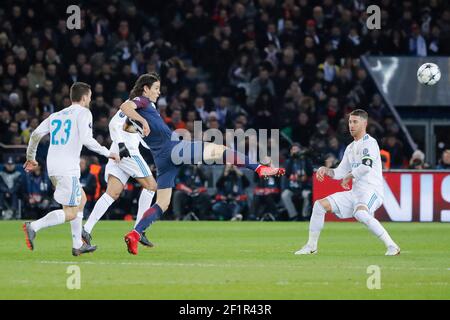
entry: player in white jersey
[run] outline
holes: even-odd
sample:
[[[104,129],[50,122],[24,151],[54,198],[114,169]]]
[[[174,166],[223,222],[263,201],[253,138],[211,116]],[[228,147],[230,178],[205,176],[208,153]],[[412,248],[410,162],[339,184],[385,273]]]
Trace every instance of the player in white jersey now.
[[[322,199],[315,201],[309,227],[309,239],[307,244],[294,254],[312,254],[317,252],[318,241],[320,233],[323,227],[326,212],[332,212],[338,217],[342,219],[353,217],[367,226],[369,230],[379,238],[385,245],[387,249],[386,254],[391,256],[400,254],[400,249],[377,219],[373,218],[375,211],[382,205],[384,196],[383,187],[382,165],[379,147],[377,141],[366,133],[368,114],[364,110],[358,109],[351,113],[349,119],[349,128],[354,140],[346,149],[342,161],[336,169],[320,167],[317,172],[317,178],[321,183],[326,175],[336,180],[342,180],[341,185],[346,191],[336,193]],[[349,181],[353,181],[351,191],[349,187]]]
[[[83,240],[90,245],[92,238],[91,234],[94,227],[108,209],[119,197],[130,177],[135,178],[143,188],[138,203],[138,211],[135,224],[139,222],[143,214],[151,205],[156,189],[156,182],[152,175],[151,171],[146,162],[141,155],[139,151],[139,145],[141,144],[148,149],[148,147],[138,133],[126,131],[131,127],[126,122],[126,116],[120,109],[109,122],[109,129],[112,141],[110,151],[119,154],[122,160],[118,163],[110,160],[105,169],[105,179],[107,182],[107,187],[106,191],[97,201],[83,229],[82,236]],[[141,243],[148,247],[154,246],[144,235],[141,238]]]
[[[70,87],[70,96],[72,105],[58,112],[52,114],[39,125],[30,137],[24,168],[28,172],[32,171],[38,164],[35,158],[38,145],[42,137],[50,132],[50,144],[47,156],[47,168],[50,179],[55,188],[54,197],[57,202],[62,205],[62,209],[52,211],[42,218],[33,222],[26,222],[23,226],[26,238],[26,243],[30,251],[34,249],[34,240],[38,231],[45,228],[61,224],[67,221],[71,221],[71,226],[73,242],[72,255],[77,256],[86,252],[93,252],[97,248],[83,243],[81,235],[83,211],[86,200],[86,196],[79,182],[80,174],[80,153],[83,145],[94,152],[119,162],[119,156],[98,143],[92,136],[92,115],[89,109],[92,94],[89,84],[77,82]]]

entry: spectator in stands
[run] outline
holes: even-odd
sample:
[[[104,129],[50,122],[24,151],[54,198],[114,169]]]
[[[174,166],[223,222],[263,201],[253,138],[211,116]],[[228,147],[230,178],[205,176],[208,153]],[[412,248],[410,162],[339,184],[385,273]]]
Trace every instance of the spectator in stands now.
[[[395,135],[392,134],[385,136],[383,148],[384,149],[390,153],[391,157],[391,168],[394,169],[398,169],[403,167],[404,163],[403,144],[399,141]]]
[[[19,130],[19,124],[15,121],[10,121],[8,127],[7,131],[2,137],[2,142],[8,145],[8,144],[11,145],[17,144],[15,142],[15,138],[19,137],[20,139],[19,141],[21,142],[21,140]]]
[[[302,220],[306,218],[310,213],[311,200],[310,199],[312,191],[312,178],[313,170],[311,161],[299,144],[292,144],[290,151],[290,157],[286,162],[285,166],[286,172],[282,179],[282,194],[281,196],[283,204],[288,212],[288,216],[290,220],[298,219]],[[298,211],[293,201],[294,198],[300,198],[302,205],[301,215],[299,215]]]
[[[2,210],[2,215],[10,217],[17,217],[19,208],[19,201],[21,198],[21,193],[24,188],[23,177],[21,172],[17,169],[13,157],[9,157],[4,165],[4,169],[0,173],[0,210]],[[6,212],[10,212],[7,215]]]
[[[171,126],[174,130],[177,129],[186,129],[186,124],[182,119],[182,114],[181,110],[177,109],[175,110],[173,110],[173,111],[170,118],[169,126]]]
[[[337,165],[339,160],[336,158],[334,154],[330,153],[328,154],[326,154],[324,158],[324,166],[328,168],[335,168]]]
[[[385,170],[390,170],[390,162],[391,164],[390,154],[389,152],[383,149],[381,149],[380,152],[380,156],[382,163],[382,169]]]
[[[313,127],[310,121],[310,118],[307,112],[300,112],[298,116],[297,121],[293,126],[292,133],[292,139],[296,142],[300,143],[301,145],[306,147],[309,146],[309,141],[311,137],[313,134]]]
[[[450,170],[450,149],[447,149],[443,151],[441,158],[438,165],[437,165],[436,169],[443,170]]]
[[[232,119],[233,120],[235,116],[233,113],[232,107],[229,103],[229,99],[227,96],[223,95],[218,99],[218,103],[216,109],[215,107],[215,111],[217,115],[217,119],[219,122],[220,127],[223,129],[231,127],[232,123]]]
[[[279,203],[281,190],[280,184],[280,178],[276,177],[270,177],[267,179],[260,179],[255,174],[255,186],[253,190],[253,203],[251,212],[249,215],[248,220],[275,220],[279,219],[278,214],[278,208],[277,204]]]
[[[181,168],[176,180],[176,185],[173,197],[173,211],[175,220],[185,219],[186,213],[192,213],[186,218],[210,219],[210,198],[205,187],[207,179],[202,167],[195,165],[185,165]]]
[[[230,164],[226,164],[223,173],[216,184],[217,192],[215,200],[217,201],[213,205],[212,209],[217,218],[221,220],[237,220],[239,221],[243,219],[243,212],[247,205],[247,201],[248,197],[244,190],[250,185],[250,182],[240,169]]]
[[[409,169],[417,170],[421,170],[428,169],[431,167],[425,161],[425,155],[421,150],[417,149],[412,155],[409,162]]]
[[[328,144],[327,153],[331,153],[332,154],[338,159],[342,159],[345,150],[345,146],[341,144],[340,143],[336,136],[331,136],[328,140]]]
[[[258,76],[253,79],[250,84],[248,99],[248,105],[253,106],[260,95],[264,89],[272,98],[275,94],[275,89],[273,81],[270,79],[270,75],[268,69],[264,67],[261,67]]]
[[[427,56],[427,44],[425,39],[419,26],[415,23],[411,26],[411,35],[409,39],[409,51],[411,55],[424,57]]]
[[[41,165],[38,165],[31,173],[25,175],[26,193],[25,203],[26,213],[27,218],[37,219],[43,216],[47,211],[52,202],[53,192],[52,185],[48,176],[44,169],[43,170]]]

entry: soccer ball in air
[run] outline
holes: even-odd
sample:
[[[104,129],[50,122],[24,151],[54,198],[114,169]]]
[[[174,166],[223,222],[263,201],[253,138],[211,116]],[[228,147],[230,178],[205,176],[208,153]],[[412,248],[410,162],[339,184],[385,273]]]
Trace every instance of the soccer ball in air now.
[[[436,64],[432,63],[425,63],[418,68],[417,75],[418,81],[422,84],[430,86],[435,84],[439,81],[441,77],[441,73],[439,68]]]

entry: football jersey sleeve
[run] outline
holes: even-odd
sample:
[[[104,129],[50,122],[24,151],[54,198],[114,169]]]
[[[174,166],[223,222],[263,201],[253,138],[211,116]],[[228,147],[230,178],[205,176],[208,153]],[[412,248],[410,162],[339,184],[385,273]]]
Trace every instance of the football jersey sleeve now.
[[[117,143],[124,143],[124,139],[122,134],[123,128],[126,118],[124,114],[122,112],[123,116],[122,118],[121,115],[121,111],[119,111],[111,120],[109,125],[110,133],[112,141],[116,142]]]
[[[358,179],[369,172],[372,168],[374,163],[379,155],[379,149],[378,145],[375,140],[368,140],[363,144],[362,148],[360,165],[352,170],[352,174],[355,179]]]
[[[38,145],[43,136],[44,136],[50,132],[49,118],[46,118],[33,132],[30,137],[30,138],[27,149],[26,155],[26,159],[29,160],[35,160]]]
[[[77,122],[78,126],[79,134],[82,144],[92,151],[104,156],[107,157],[109,156],[109,151],[106,147],[102,146],[93,138],[92,127],[92,115],[90,111],[86,109],[86,111],[80,113],[79,118]]]
[[[140,109],[146,107],[148,103],[149,102],[144,99],[145,98],[140,97],[136,97],[131,100],[136,106],[136,109]]]
[[[345,151],[342,159],[340,163],[337,168],[333,169],[334,173],[333,179],[338,180],[339,180],[345,177],[351,170],[351,166],[350,162],[348,158],[348,146]]]

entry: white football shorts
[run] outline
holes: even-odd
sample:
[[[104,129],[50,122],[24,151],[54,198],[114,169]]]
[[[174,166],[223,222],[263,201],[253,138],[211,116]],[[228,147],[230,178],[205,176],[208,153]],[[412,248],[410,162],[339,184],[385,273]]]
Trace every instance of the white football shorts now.
[[[110,159],[107,164],[105,170],[105,180],[108,181],[109,175],[112,175],[120,180],[123,185],[125,185],[130,177],[137,178],[143,178],[147,177],[152,176],[151,170],[141,155],[131,155],[130,157],[126,157],[121,159],[119,163],[116,163],[114,160]]]
[[[353,192],[353,190],[348,191],[338,192],[327,197],[331,205],[333,212],[338,218],[342,219],[353,218],[355,210],[359,205],[364,205],[369,209],[369,213],[373,216],[376,210],[382,205],[383,201],[381,197],[374,192],[367,192],[363,193]]]
[[[74,176],[51,176],[50,179],[55,188],[54,199],[60,204],[66,206],[77,206],[80,204],[82,195],[82,188],[78,177]]]

